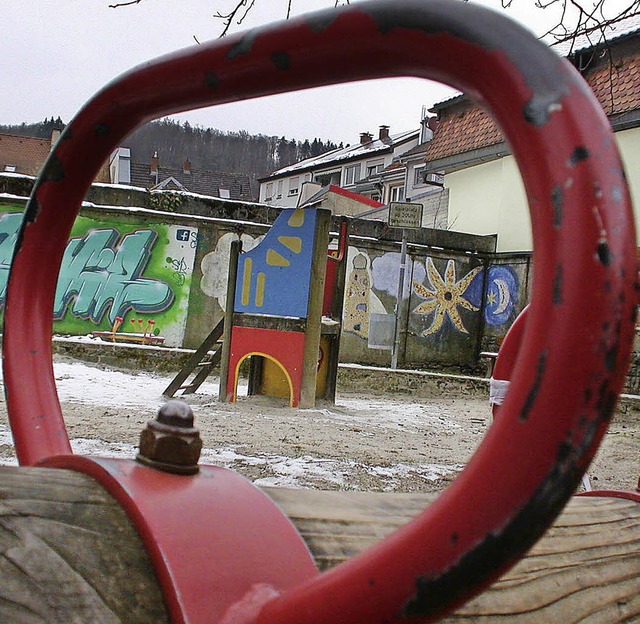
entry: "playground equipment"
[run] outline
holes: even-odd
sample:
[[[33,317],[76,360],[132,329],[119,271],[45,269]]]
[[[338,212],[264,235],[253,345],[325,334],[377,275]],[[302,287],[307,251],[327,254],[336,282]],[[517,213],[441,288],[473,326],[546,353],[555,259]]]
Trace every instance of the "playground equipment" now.
[[[347,239],[347,219],[338,219],[337,248],[327,253],[331,213],[314,209],[288,210],[281,213],[261,243],[242,256],[240,240],[233,242],[230,250],[227,304],[224,316],[165,390],[164,395],[172,398],[179,390],[188,395],[197,390],[220,361],[220,401],[235,401],[240,366],[246,358],[250,358],[249,393],[288,398],[291,406],[312,407],[318,397],[334,403],[337,376],[341,318],[343,301]],[[188,381],[189,376],[196,371],[195,377]]]
[[[326,316],[341,317],[331,312],[341,297],[334,297],[337,272],[332,270],[325,285],[326,266],[337,263],[336,257],[327,258],[330,218],[329,211],[310,208],[283,211],[260,244],[229,264],[238,270],[229,276],[230,287],[227,296],[232,305],[225,316],[225,338],[221,366],[220,401],[235,401],[240,366],[246,357],[251,357],[249,394],[289,397],[291,406],[314,407],[317,395],[334,400],[338,360],[339,322]],[[339,256],[344,259],[345,235],[340,240]],[[323,333],[324,317],[331,321]],[[336,348],[330,349],[330,339],[335,342]]]
[[[327,11],[176,53],[130,71],[98,93],[69,124],[45,165],[26,210],[9,281],[5,314],[4,365],[8,409],[18,458],[24,468],[2,470],[2,482],[34,480],[52,501],[13,513],[12,539],[24,538],[5,553],[21,564],[1,569],[10,604],[1,607],[31,613],[72,611],[77,604],[95,622],[101,593],[116,593],[102,621],[153,621],[161,621],[155,588],[138,598],[121,571],[133,568],[142,588],[149,565],[122,514],[99,486],[78,472],[93,478],[117,501],[146,547],[172,623],[389,623],[434,621],[475,595],[513,566],[550,526],[568,502],[604,434],[623,383],[634,331],[636,262],[633,217],[622,168],[606,118],[577,73],[518,26],[478,6],[440,0],[399,2],[384,0]],[[104,159],[133,128],[150,119],[191,108],[319,85],[403,74],[440,80],[468,92],[492,111],[510,142],[521,171],[531,207],[535,253],[535,273],[529,317],[510,388],[495,424],[458,479],[422,512],[383,541],[350,560],[320,575],[302,538],[273,500],[231,471],[193,464],[195,439],[190,412],[169,402],[144,438],[145,463],[73,456],[55,388],[51,354],[51,323],[56,277],[67,237],[85,192]],[[87,496],[119,517],[103,524],[111,537],[103,541],[94,526],[72,537],[53,523],[70,561],[84,558],[85,564],[69,566],[88,576],[89,586],[68,600],[70,584],[55,585],[55,576],[29,564],[28,546],[45,551],[54,540],[35,538],[28,528],[29,518],[42,518],[56,508],[92,525],[79,509]],[[638,506],[633,497],[580,503],[579,521],[589,542],[595,512],[606,507],[610,522],[622,530],[606,532],[616,551],[625,553],[614,598],[597,600],[628,620],[638,616]],[[543,621],[569,621],[577,611],[574,602],[551,599],[551,613]],[[506,612],[508,621],[531,606],[525,588]],[[104,562],[115,559],[120,572],[90,580],[96,570],[107,569],[96,557],[99,551]],[[394,512],[376,499],[372,517],[413,515]],[[22,570],[47,583],[25,583]],[[326,500],[320,506],[329,522],[332,508]],[[574,573],[588,557],[568,563]],[[295,508],[296,493],[290,515],[306,516]],[[339,513],[336,525],[349,526]],[[188,466],[194,475],[176,474]],[[402,498],[387,505],[398,510]]]

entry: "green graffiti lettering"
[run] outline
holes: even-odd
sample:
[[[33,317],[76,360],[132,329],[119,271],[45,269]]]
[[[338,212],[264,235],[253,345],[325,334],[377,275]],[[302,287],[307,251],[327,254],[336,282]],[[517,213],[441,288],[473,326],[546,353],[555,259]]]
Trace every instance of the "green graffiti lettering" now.
[[[22,220],[22,216],[19,212],[18,213],[5,214],[0,217],[0,305],[4,305],[10,267],[14,249]]]
[[[110,323],[131,309],[141,312],[157,313],[167,309],[173,301],[174,293],[167,284],[159,280],[140,277],[148,262],[156,237],[152,230],[138,230],[123,237],[118,246],[119,232],[114,229],[92,230],[82,238],[72,239],[65,250],[55,297],[54,310],[54,320],[62,319],[70,306],[72,315],[99,323],[107,312]]]

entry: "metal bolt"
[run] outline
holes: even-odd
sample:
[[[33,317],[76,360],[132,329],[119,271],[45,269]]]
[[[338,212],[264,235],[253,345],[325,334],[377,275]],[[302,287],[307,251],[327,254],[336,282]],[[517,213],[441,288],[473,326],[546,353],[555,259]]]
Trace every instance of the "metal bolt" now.
[[[180,400],[168,400],[159,410],[155,420],[149,420],[140,437],[139,450],[136,460],[145,465],[159,470],[176,474],[189,475],[197,473],[199,469],[198,462],[202,447],[202,443],[198,429],[194,427],[194,416],[188,404]]]

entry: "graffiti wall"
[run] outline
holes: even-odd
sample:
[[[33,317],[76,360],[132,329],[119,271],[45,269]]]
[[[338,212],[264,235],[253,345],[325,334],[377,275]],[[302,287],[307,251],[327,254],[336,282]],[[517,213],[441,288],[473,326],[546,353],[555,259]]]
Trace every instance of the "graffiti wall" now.
[[[404,297],[407,301],[400,327],[399,364],[409,366],[429,364],[476,366],[480,350],[496,349],[507,330],[527,300],[528,258],[482,258],[477,255],[436,252],[428,255],[408,253],[405,268]],[[358,361],[379,364],[389,360],[395,334],[396,308],[401,276],[401,257],[399,251],[369,247],[349,248],[343,328],[343,353],[357,354]]]
[[[119,333],[150,333],[163,338],[165,346],[182,346],[196,250],[198,242],[198,229],[192,226],[157,223],[127,223],[122,220],[97,219],[80,216],[76,219],[62,262],[54,303],[54,333],[80,335],[98,330],[109,331],[116,326]],[[22,205],[5,205],[0,215],[0,304],[4,305],[9,267],[21,219]]]
[[[96,331],[111,331],[116,324],[119,333],[152,333],[164,339],[164,345],[197,348],[223,315],[227,288],[230,241],[241,238],[245,253],[262,240],[279,211],[259,205],[241,206],[245,219],[236,203],[220,204],[221,199],[183,198],[189,214],[159,214],[143,203],[142,191],[132,198],[129,191],[108,187],[109,194],[102,197],[103,187],[95,187],[76,221],[66,250],[55,295],[54,330],[58,334],[84,335]],[[406,275],[400,329],[399,366],[415,367],[478,366],[479,351],[495,351],[513,321],[528,299],[530,257],[526,254],[496,255],[476,241],[452,232],[430,232],[427,242],[409,241],[409,253],[404,269]],[[348,251],[340,361],[387,366],[391,361],[401,260],[399,243],[385,238],[377,223],[359,220],[351,226],[352,238]],[[9,267],[26,198],[23,190],[6,187],[0,197],[0,313],[4,303]],[[292,238],[284,237],[284,247],[297,249]],[[293,281],[288,284],[292,292],[301,287]],[[129,208],[132,201],[141,201],[140,208]],[[447,251],[446,246],[474,251]]]

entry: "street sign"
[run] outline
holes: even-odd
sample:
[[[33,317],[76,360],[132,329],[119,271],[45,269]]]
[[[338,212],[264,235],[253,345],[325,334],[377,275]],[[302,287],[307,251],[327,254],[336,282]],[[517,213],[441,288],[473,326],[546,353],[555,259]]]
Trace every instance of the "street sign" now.
[[[422,219],[422,204],[405,202],[390,202],[389,207],[388,225],[392,227],[403,228],[417,228],[421,227]]]

